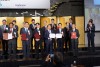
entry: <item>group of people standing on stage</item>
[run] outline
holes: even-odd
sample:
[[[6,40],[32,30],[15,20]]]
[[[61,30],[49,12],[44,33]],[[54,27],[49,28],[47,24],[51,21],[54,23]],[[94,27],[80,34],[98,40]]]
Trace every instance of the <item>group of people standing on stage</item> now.
[[[52,49],[54,49],[58,51],[63,53],[63,49],[65,44],[66,53],[68,50],[67,46],[68,47],[69,45],[69,50],[72,50],[75,57],[76,55],[77,57],[78,49],[78,39],[80,35],[78,29],[76,29],[76,25],[74,24],[73,23],[72,18],[69,18],[69,22],[66,23],[66,27],[62,28],[62,23],[55,24],[54,22],[56,21],[53,19],[51,19],[51,23],[47,25],[47,21],[45,19],[44,24],[44,25],[41,29],[40,24],[41,23],[35,23],[35,19],[30,20],[33,22],[30,25],[28,22],[24,22],[23,25],[23,26],[20,30],[20,34],[22,38],[23,34],[27,35],[25,36],[26,38],[25,40],[21,39],[22,41],[23,52],[24,58],[29,58],[30,56],[30,50],[33,50],[33,42],[34,40],[35,48],[36,56],[34,57],[39,58],[39,46],[40,48],[40,49],[44,49],[44,52],[48,53],[46,54],[51,54],[55,51]],[[19,30],[17,25],[16,24],[16,20],[14,20],[10,23],[8,24],[10,25],[7,25],[7,21],[6,20],[2,20],[3,25],[0,26],[0,37],[2,41],[2,46],[3,54],[6,55],[4,54],[9,54],[9,58],[11,57],[10,55],[13,55],[13,58],[16,59],[17,44],[18,34],[18,30]],[[88,35],[89,47],[90,45],[90,41],[92,46],[93,46],[94,40],[93,42],[94,38],[91,36],[94,36],[94,33],[91,32],[94,32],[94,27],[95,27],[92,23],[91,25],[91,21],[90,21],[87,27]],[[13,39],[8,40],[4,40],[3,37],[3,33],[12,33]],[[58,33],[62,34],[62,38],[50,38],[50,36],[48,36],[52,33],[54,33],[54,34]],[[72,34],[74,32],[75,32],[75,36],[73,39]],[[56,44],[57,42],[57,46],[56,48]]]
[[[18,32],[18,26],[14,24],[16,24],[16,21],[14,19],[11,24],[10,22],[8,26],[7,23],[7,22],[4,18],[4,20],[2,20],[2,24],[4,24],[0,26],[0,38],[2,42],[2,47],[3,55],[8,55],[9,53],[9,57],[11,60],[11,58],[15,59],[16,57],[17,44]],[[3,34],[5,33],[12,33],[12,39],[7,40],[3,38],[5,36]],[[11,56],[12,54],[13,52],[13,57]]]

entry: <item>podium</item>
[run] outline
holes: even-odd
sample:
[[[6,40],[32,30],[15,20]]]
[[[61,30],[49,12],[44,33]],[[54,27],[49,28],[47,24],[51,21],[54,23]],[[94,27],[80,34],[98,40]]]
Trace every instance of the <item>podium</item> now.
[[[76,39],[76,32],[72,32],[71,35],[71,39]]]
[[[34,35],[35,39],[40,39],[41,38],[39,34],[40,33],[35,33]]]
[[[27,39],[26,34],[21,34],[21,40],[26,40]]]
[[[3,33],[3,38],[4,40],[8,40],[13,39],[12,33]]]

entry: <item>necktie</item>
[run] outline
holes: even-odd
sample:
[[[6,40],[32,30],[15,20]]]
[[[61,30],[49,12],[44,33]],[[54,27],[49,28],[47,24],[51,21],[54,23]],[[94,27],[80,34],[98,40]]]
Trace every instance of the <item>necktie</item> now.
[[[6,30],[6,26],[4,24],[4,30]]]
[[[28,31],[27,27],[26,29],[26,33]]]
[[[10,29],[10,33],[12,33],[12,29]]]
[[[75,29],[73,29],[73,32],[75,32]]]
[[[38,31],[39,31],[38,27],[37,30]]]
[[[60,28],[60,32],[61,34],[61,30]]]

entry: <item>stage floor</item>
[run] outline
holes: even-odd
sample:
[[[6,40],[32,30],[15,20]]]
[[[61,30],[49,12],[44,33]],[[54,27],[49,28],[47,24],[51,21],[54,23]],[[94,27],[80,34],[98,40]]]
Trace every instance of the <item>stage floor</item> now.
[[[64,63],[69,66],[74,62],[72,61],[76,61],[78,66],[79,64],[80,66],[79,67],[83,66],[81,67],[87,67],[100,66],[100,50],[98,49],[94,52],[89,52],[85,49],[80,50],[82,49],[80,49],[78,53],[78,57],[73,57],[72,51],[70,51],[66,52],[68,53],[64,52]],[[42,56],[40,52],[40,58],[39,59],[35,59],[34,57],[35,55],[34,50],[32,54],[31,52],[31,56],[30,59],[25,60],[27,59],[23,59],[23,55],[22,51],[18,51],[17,55],[17,59],[15,60],[4,59],[4,57],[1,53],[0,58],[0,67],[40,67],[42,63],[44,60],[44,56],[43,54]]]

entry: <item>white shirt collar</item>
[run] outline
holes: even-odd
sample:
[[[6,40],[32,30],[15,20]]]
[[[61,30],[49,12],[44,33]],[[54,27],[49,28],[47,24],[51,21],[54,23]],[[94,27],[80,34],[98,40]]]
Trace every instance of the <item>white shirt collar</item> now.
[[[11,28],[9,29],[13,31],[13,28]]]
[[[36,29],[39,30],[39,28]]]
[[[75,31],[75,28],[72,30]]]

